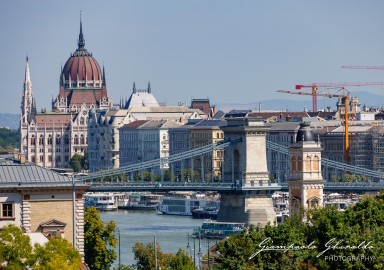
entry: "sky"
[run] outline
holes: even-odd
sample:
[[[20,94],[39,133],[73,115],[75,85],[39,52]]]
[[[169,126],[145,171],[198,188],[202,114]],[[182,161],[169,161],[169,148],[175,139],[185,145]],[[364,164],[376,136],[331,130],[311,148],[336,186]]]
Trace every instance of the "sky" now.
[[[307,100],[311,107],[311,98],[278,93],[277,90],[293,90],[296,84],[320,82],[373,82],[384,81],[384,70],[363,70],[341,69],[341,65],[347,64],[384,66],[384,1],[334,0],[313,1],[259,0],[146,0],[84,1],[76,0],[60,1],[38,0],[33,1],[1,0],[0,5],[0,113],[19,113],[22,94],[26,55],[29,59],[33,91],[38,110],[51,107],[51,100],[58,95],[60,69],[77,47],[81,10],[86,49],[91,52],[101,66],[105,66],[108,93],[115,103],[131,94],[134,81],[138,89],[145,89],[150,80],[152,92],[160,102],[173,105],[183,102],[190,104],[192,98],[209,98],[212,104],[244,104],[272,99],[286,99]],[[384,95],[384,86],[371,86],[362,88],[351,87],[349,91],[362,90]],[[377,102],[384,103],[384,99]]]

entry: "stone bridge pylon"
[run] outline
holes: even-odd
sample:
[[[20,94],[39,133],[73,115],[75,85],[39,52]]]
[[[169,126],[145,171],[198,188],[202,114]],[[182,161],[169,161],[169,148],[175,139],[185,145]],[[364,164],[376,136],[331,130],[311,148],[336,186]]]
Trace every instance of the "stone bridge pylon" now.
[[[224,181],[228,182],[232,180],[234,187],[233,191],[226,192],[221,192],[220,210],[218,216],[218,221],[229,222],[242,222],[242,223],[265,226],[269,222],[273,223],[276,219],[276,214],[274,210],[272,199],[272,193],[281,188],[278,184],[269,182],[269,175],[267,167],[266,150],[266,133],[269,129],[262,119],[254,118],[228,118],[227,121],[227,126],[223,127],[225,140],[241,141],[225,149],[224,158]]]

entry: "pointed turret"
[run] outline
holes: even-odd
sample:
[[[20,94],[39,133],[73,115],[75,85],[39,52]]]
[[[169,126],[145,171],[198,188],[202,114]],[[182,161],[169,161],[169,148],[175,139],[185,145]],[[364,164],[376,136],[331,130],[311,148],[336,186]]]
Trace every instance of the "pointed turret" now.
[[[148,93],[151,93],[151,89],[150,82],[148,82],[148,90],[147,88]]]
[[[32,83],[30,76],[29,61],[28,57],[26,57],[26,61],[25,74],[23,92],[21,105],[21,109],[22,123],[27,123],[30,117],[33,107]]]
[[[105,85],[106,85],[106,78],[104,64],[103,64],[102,79],[102,84]]]
[[[85,40],[83,34],[82,28],[82,24],[81,15],[80,18],[80,30],[78,42],[78,48],[81,49],[85,47]]]
[[[135,81],[133,84],[133,93],[136,93]]]

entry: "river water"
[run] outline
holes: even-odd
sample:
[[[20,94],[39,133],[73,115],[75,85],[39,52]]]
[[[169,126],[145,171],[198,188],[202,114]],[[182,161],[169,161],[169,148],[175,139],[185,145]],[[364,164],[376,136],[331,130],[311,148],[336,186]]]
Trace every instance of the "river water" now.
[[[192,217],[168,215],[159,214],[154,211],[126,210],[120,210],[109,212],[100,212],[101,219],[105,222],[112,220],[116,222],[117,227],[120,231],[120,235],[121,243],[120,247],[121,255],[121,264],[128,265],[135,264],[132,248],[136,242],[148,243],[154,240],[155,235],[162,251],[176,253],[180,249],[185,250],[193,259],[194,253],[194,241],[190,238],[190,249],[187,251],[188,239],[188,234],[192,234],[193,229],[202,225],[203,220],[199,219],[193,219]],[[207,245],[202,240],[201,245],[201,249],[204,255],[207,249]],[[198,239],[195,242],[195,257],[198,261]],[[118,266],[118,258],[114,265]],[[118,255],[118,244],[116,251]]]

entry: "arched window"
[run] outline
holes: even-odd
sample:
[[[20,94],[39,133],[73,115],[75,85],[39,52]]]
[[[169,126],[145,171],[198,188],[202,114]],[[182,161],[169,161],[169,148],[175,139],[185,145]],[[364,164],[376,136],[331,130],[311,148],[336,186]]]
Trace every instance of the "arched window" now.
[[[57,135],[56,138],[56,144],[60,144],[61,143],[61,139],[60,135]]]
[[[49,135],[47,141],[48,145],[52,145],[52,135]]]
[[[302,171],[303,169],[303,161],[301,157],[298,157],[297,162],[297,169],[298,171]]]
[[[311,158],[308,154],[305,159],[305,169],[307,172],[311,171]]]
[[[65,135],[65,144],[68,145],[69,143],[69,139],[68,135]]]
[[[80,144],[84,144],[85,143],[84,136],[85,135],[81,134],[80,139]]]
[[[32,135],[31,138],[31,145],[36,145],[36,142],[35,135]]]
[[[291,169],[292,171],[296,171],[297,169],[297,163],[296,158],[294,155],[291,159]]]
[[[44,160],[44,156],[42,155],[40,155],[40,162],[43,162]]]
[[[79,144],[79,140],[78,135],[75,135],[74,138],[74,144]]]
[[[39,145],[43,145],[44,141],[43,139],[43,135],[40,135],[39,140]]]
[[[84,125],[84,121],[85,123],[84,118],[85,117],[81,117],[80,120],[80,125]]]
[[[320,170],[319,165],[319,158],[316,154],[313,159],[313,169],[314,171],[318,171]]]

